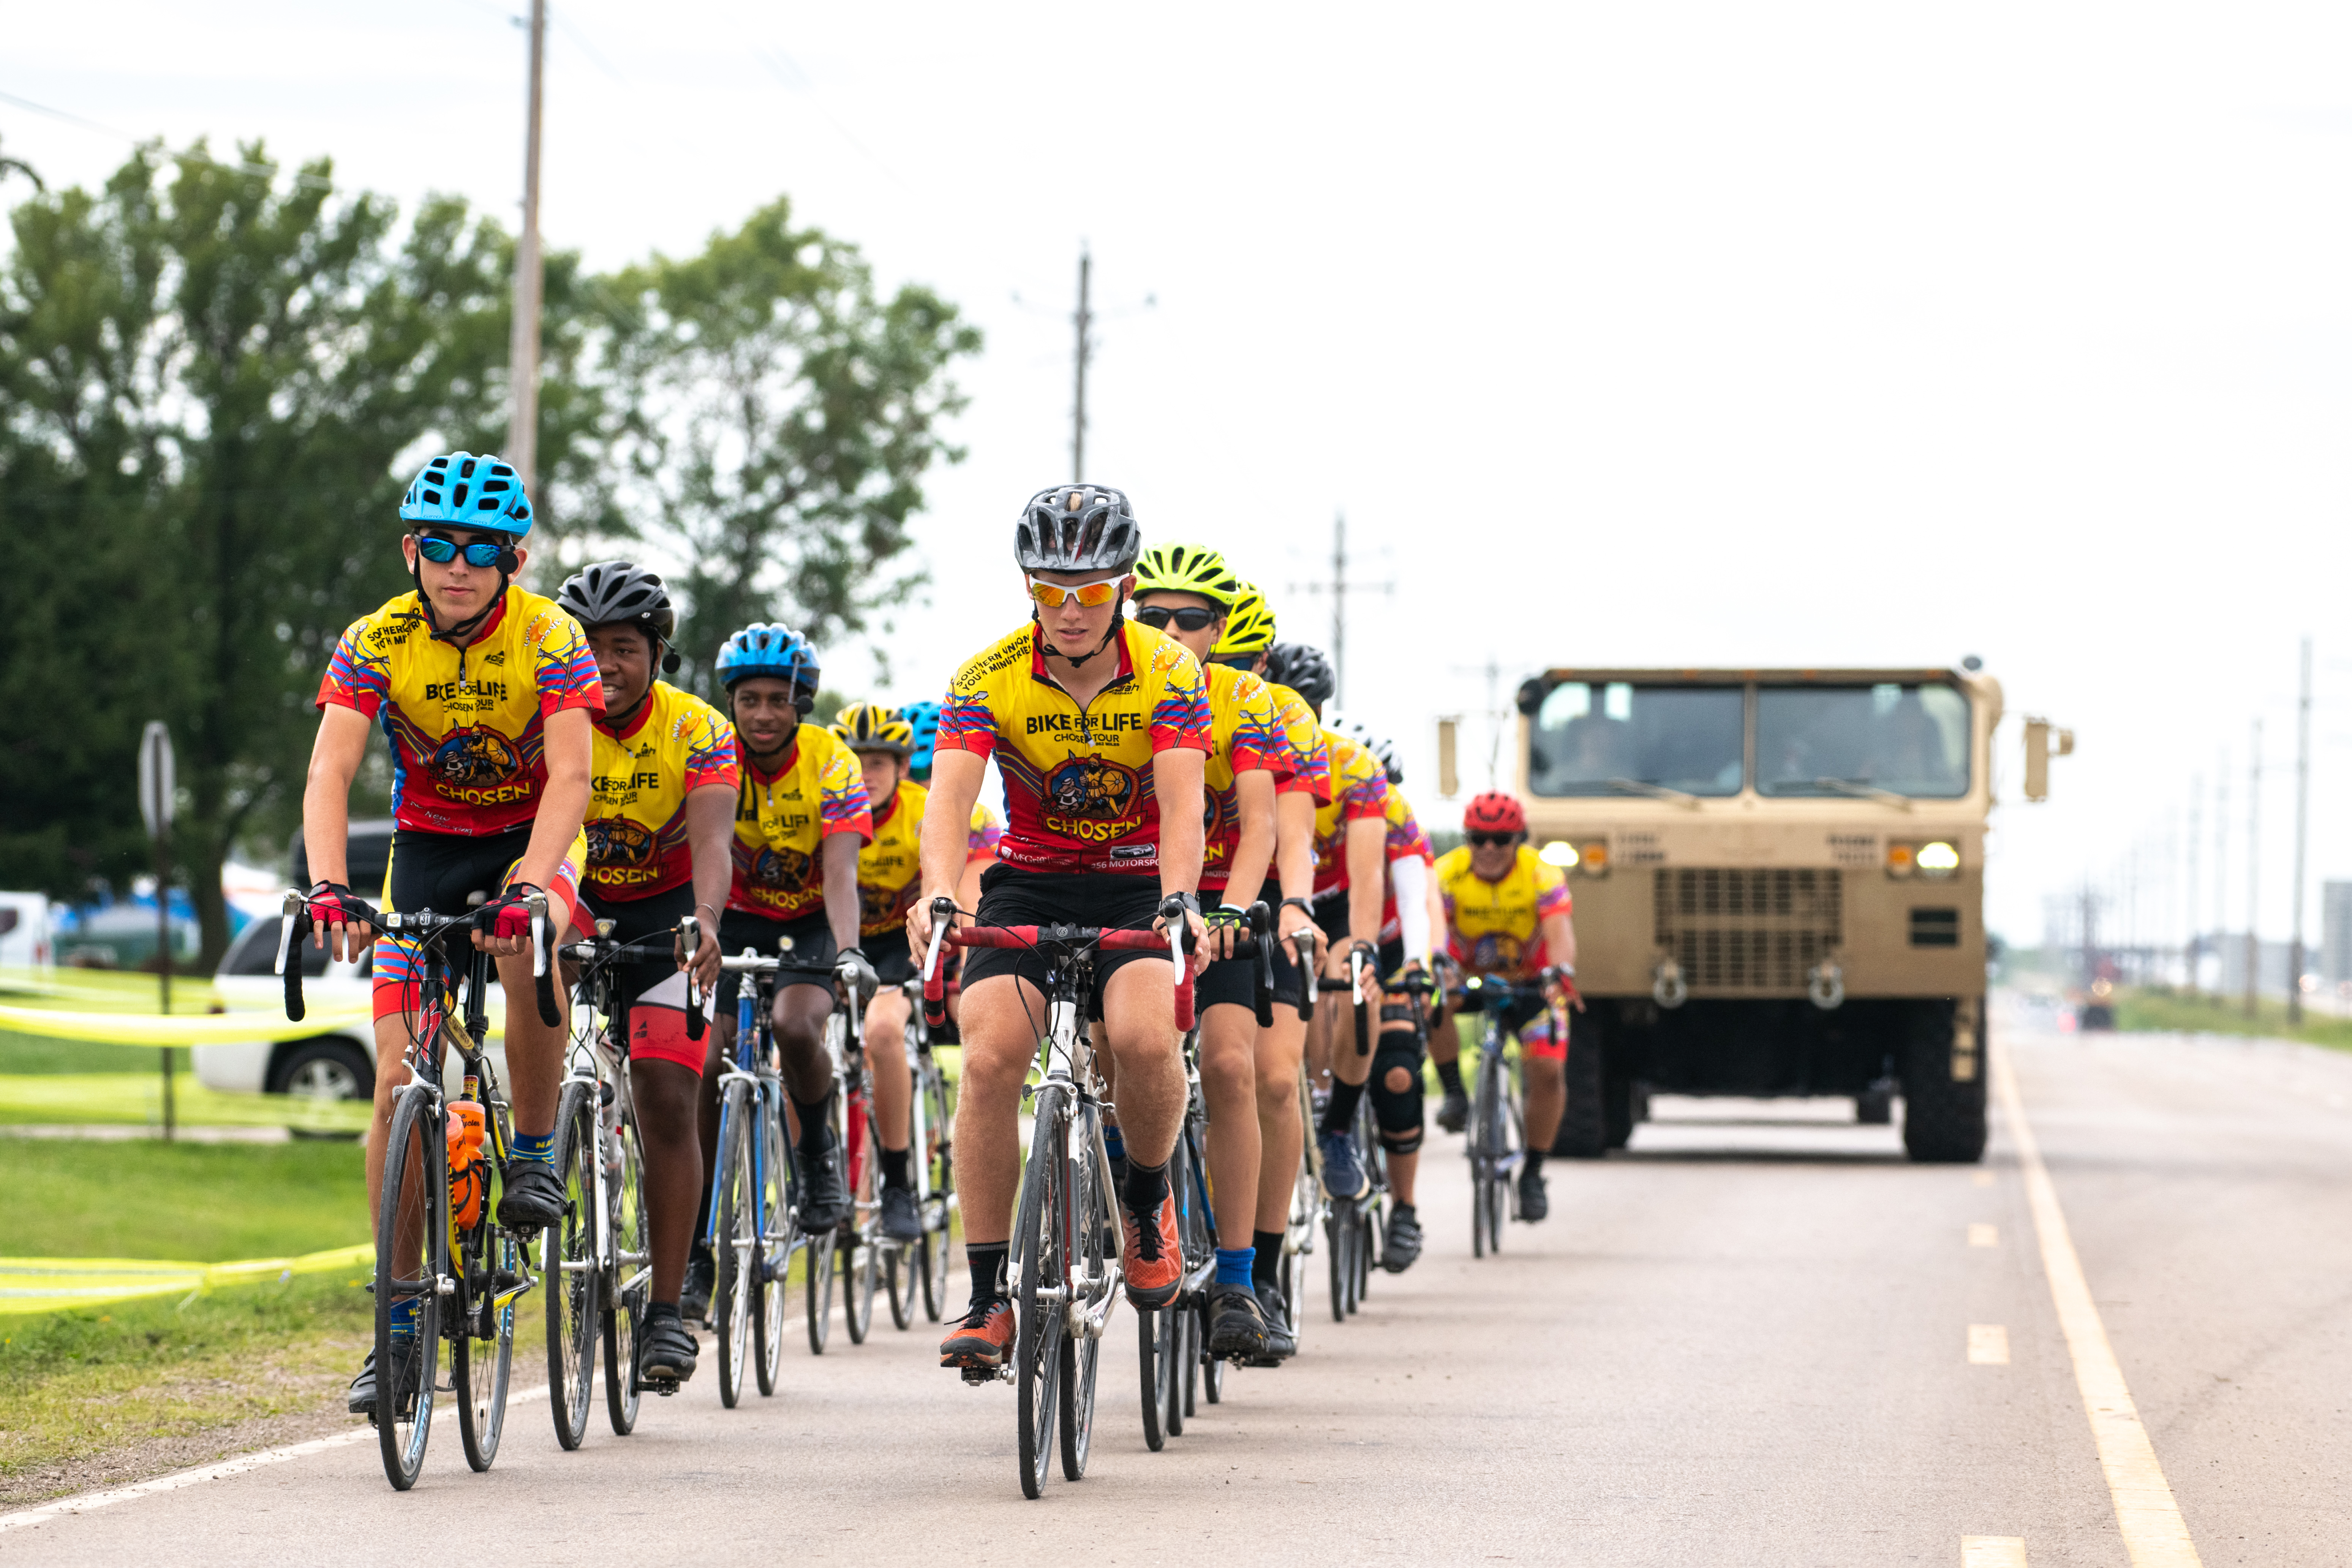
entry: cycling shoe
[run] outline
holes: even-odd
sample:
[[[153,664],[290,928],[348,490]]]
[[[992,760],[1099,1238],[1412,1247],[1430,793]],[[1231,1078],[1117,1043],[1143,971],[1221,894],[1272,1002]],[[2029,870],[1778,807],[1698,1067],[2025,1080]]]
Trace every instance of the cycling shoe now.
[[[1388,1272],[1402,1273],[1410,1268],[1419,1256],[1423,1246],[1423,1233],[1413,1207],[1399,1204],[1391,1210],[1381,1259],[1381,1267]]]
[[[352,1381],[348,1391],[347,1408],[350,1413],[374,1418],[379,1402],[379,1383],[375,1352],[372,1349],[365,1358],[360,1373]],[[400,1389],[404,1405],[412,1403],[415,1398],[413,1364],[414,1339],[394,1340],[395,1352],[394,1381]]]
[[[919,1239],[922,1232],[921,1219],[913,1192],[909,1189],[885,1185],[881,1192],[879,1232],[884,1240],[911,1242]]]
[[[1322,1160],[1322,1179],[1325,1189],[1333,1198],[1350,1199],[1362,1195],[1369,1188],[1370,1183],[1350,1133],[1343,1131],[1318,1131],[1317,1135]]]
[[[507,1165],[505,1185],[498,1208],[499,1224],[520,1234],[531,1234],[556,1223],[563,1215],[567,1202],[564,1184],[552,1163],[533,1159],[515,1159]]]
[[[1548,1217],[1549,1207],[1546,1181],[1538,1170],[1522,1168],[1517,1180],[1517,1218],[1526,1223],[1540,1223]]]
[[[841,1169],[840,1148],[830,1122],[819,1126],[820,1142],[813,1146],[804,1141],[797,1155],[798,1173],[804,1189],[799,1203],[799,1222],[803,1232],[814,1236],[837,1230],[849,1217],[851,1205]]]
[[[652,1387],[666,1384],[672,1387],[691,1378],[696,1369],[698,1347],[693,1335],[686,1329],[679,1315],[667,1311],[650,1316],[639,1342],[636,1373],[640,1383]]]
[[[712,1253],[698,1243],[689,1255],[679,1307],[681,1318],[688,1321],[708,1324],[709,1309],[715,1288],[715,1263]]]
[[[969,1369],[994,1368],[1004,1363],[1011,1355],[1016,1323],[1010,1300],[1001,1298],[975,1300],[962,1319],[954,1323],[940,1347],[941,1365]]]
[[[1207,1349],[1210,1355],[1219,1359],[1238,1357],[1254,1358],[1265,1352],[1268,1331],[1257,1299],[1247,1285],[1213,1284],[1209,1291],[1209,1327]]]
[[[1253,1365],[1276,1364],[1296,1354],[1297,1350],[1297,1339],[1288,1327],[1286,1308],[1279,1289],[1270,1283],[1256,1287],[1256,1296],[1265,1330],[1265,1351]]]
[[[1460,1133],[1465,1129],[1469,1109],[1466,1091],[1447,1091],[1435,1115],[1437,1125],[1447,1133]]]

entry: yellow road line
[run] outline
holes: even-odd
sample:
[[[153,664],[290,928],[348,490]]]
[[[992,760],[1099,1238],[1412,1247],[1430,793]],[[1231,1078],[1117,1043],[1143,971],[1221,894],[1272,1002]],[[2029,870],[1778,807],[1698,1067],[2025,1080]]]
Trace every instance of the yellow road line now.
[[[1993,1247],[1998,1246],[1998,1227],[1993,1223],[1969,1223],[1968,1229],[1968,1244],[1972,1247]]]
[[[1963,1568],[2027,1568],[2028,1563],[2024,1539],[2016,1537],[1965,1536],[1961,1541]]]
[[[1995,1324],[1972,1324],[1969,1326],[1967,1358],[1970,1364],[2008,1365],[2011,1359],[2006,1326]]]
[[[2122,1537],[2134,1568],[2200,1568],[2200,1559],[2139,1416],[2092,1296],[2054,1188],[2025,1115],[2021,1097],[2005,1052],[1991,1053],[1991,1085],[2014,1141],[2054,1306],[2067,1346]]]

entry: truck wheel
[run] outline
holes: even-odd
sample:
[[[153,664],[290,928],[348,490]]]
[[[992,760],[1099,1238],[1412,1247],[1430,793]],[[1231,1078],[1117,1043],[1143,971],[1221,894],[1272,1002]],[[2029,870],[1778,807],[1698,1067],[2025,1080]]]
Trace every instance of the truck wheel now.
[[[1634,1082],[1630,1076],[1610,1073],[1605,1077],[1603,1100],[1607,1148],[1613,1150],[1627,1147],[1635,1121],[1642,1119],[1637,1111]]]
[[[365,1053],[351,1043],[332,1037],[299,1041],[287,1049],[274,1067],[268,1087],[268,1092],[300,1095],[331,1100],[364,1099],[373,1095],[374,1068]]]
[[[1903,1135],[1906,1152],[1916,1163],[1974,1163],[1981,1158],[1987,1141],[1986,1076],[1982,1038],[1956,1042],[1956,1005],[1951,1000],[1914,1002],[1907,1011],[1900,1062],[1905,1110]],[[1956,1044],[1974,1047],[1955,1052]],[[1954,1075],[1957,1056],[1962,1071]]]
[[[1605,1100],[1606,1072],[1601,1032],[1587,1014],[1570,1013],[1570,1046],[1565,1066],[1567,1100],[1561,1123],[1550,1151],[1554,1156],[1580,1159],[1600,1159],[1610,1146],[1610,1120]]]
[[[1881,1079],[1856,1098],[1856,1122],[1861,1125],[1889,1125],[1892,1121],[1892,1107],[1896,1087],[1892,1079]]]

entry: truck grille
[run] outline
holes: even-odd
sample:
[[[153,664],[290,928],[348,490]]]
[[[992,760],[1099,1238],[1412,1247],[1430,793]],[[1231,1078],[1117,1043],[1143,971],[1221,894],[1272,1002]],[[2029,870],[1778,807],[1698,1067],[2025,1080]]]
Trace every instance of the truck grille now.
[[[1687,984],[1696,990],[1795,990],[1803,988],[1812,967],[1831,956],[1841,941],[1841,877],[1836,870],[1810,868],[1738,869],[1660,868],[1654,872],[1654,931],[1656,942],[1675,959]]]

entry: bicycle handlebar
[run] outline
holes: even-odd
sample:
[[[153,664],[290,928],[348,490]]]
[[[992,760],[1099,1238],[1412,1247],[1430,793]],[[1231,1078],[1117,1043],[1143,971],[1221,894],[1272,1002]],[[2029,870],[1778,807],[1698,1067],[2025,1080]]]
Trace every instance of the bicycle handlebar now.
[[[1093,947],[1102,952],[1169,952],[1176,971],[1175,1014],[1179,1033],[1189,1032],[1195,1024],[1193,974],[1182,949],[1190,927],[1172,924],[1166,932],[1068,925],[950,926],[957,911],[951,900],[942,897],[933,901],[933,939],[924,971],[925,1017],[935,1026],[944,1020],[944,979],[937,962],[941,946],[1033,949],[1043,940]]]
[[[357,899],[351,900],[362,918],[359,922],[388,934],[408,934],[427,942],[457,926],[469,925],[478,931],[489,931],[497,910],[520,902],[530,915],[530,946],[540,1018],[548,1028],[561,1027],[562,1016],[555,994],[547,926],[548,898],[543,892],[534,892],[518,900],[510,898],[489,901],[464,915],[446,916],[431,911],[374,910]],[[317,930],[307,892],[289,889],[283,901],[284,923],[276,965],[284,981],[285,1011],[289,1021],[301,1022],[306,1016],[297,945]]]

